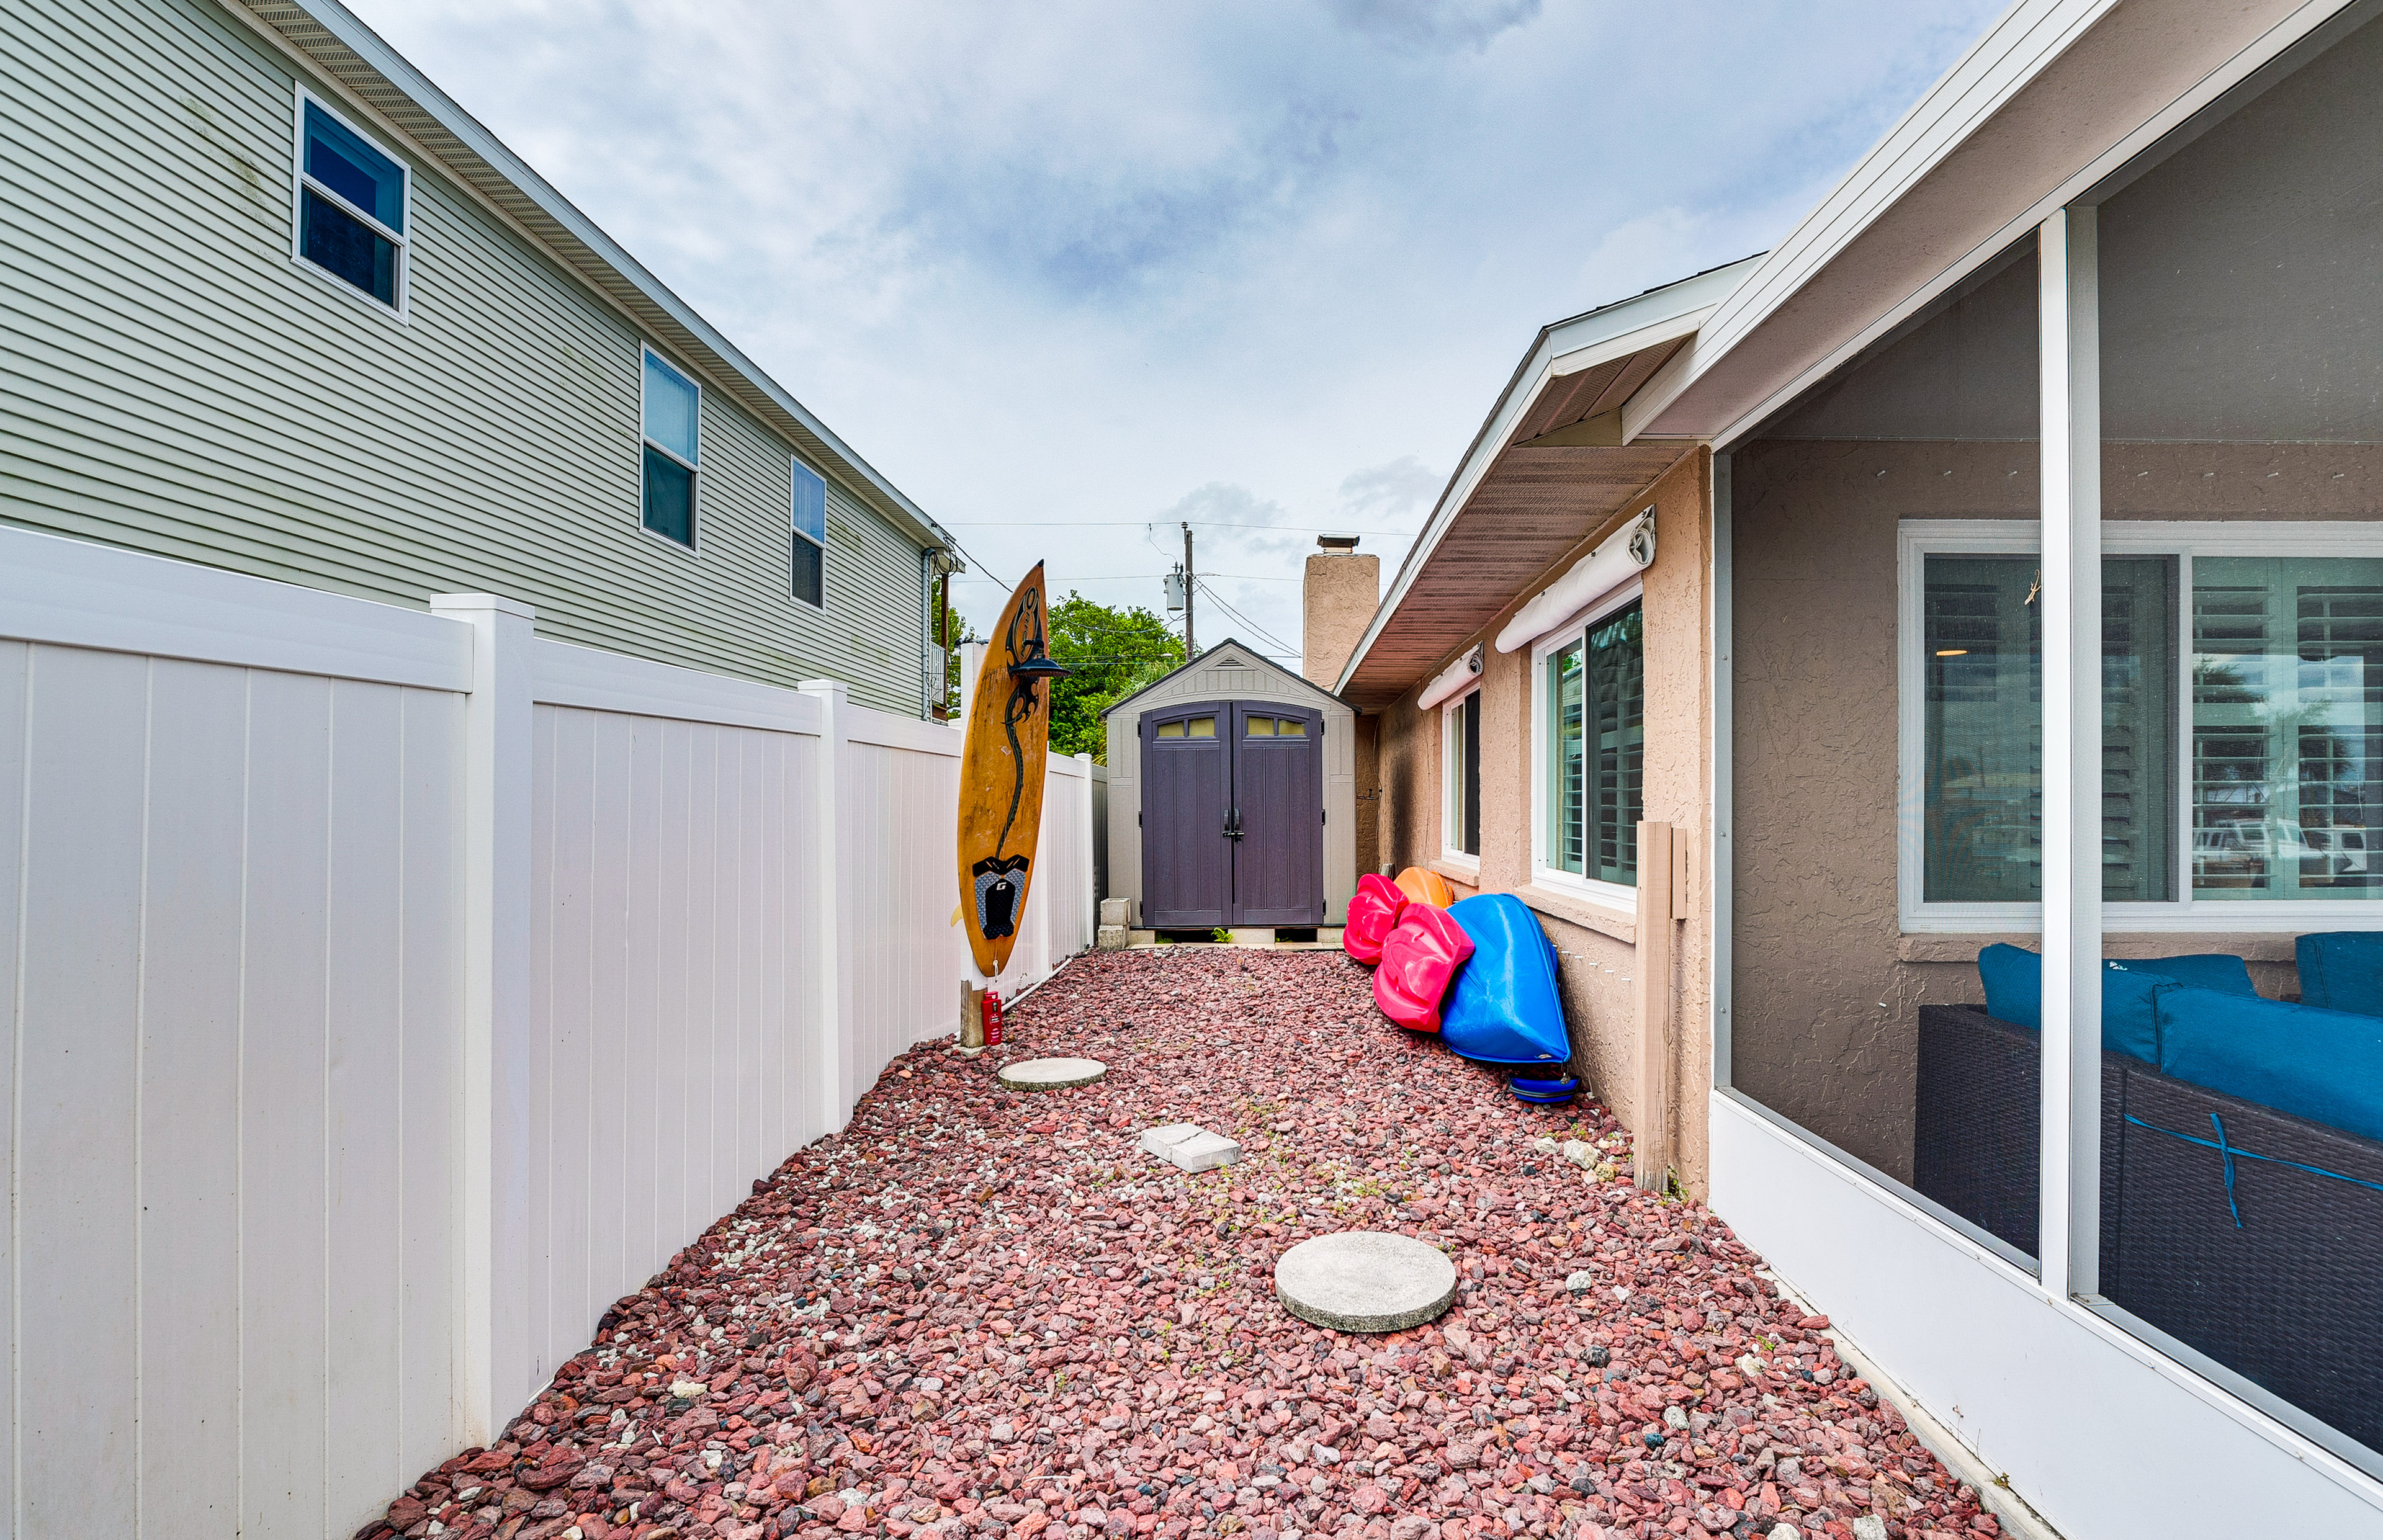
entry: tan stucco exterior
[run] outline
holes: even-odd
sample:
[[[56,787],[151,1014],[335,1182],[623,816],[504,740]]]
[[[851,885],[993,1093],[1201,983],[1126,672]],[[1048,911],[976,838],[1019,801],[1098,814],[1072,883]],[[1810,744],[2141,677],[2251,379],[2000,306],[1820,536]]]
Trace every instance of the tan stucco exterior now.
[[[1476,866],[1443,856],[1441,709],[1418,710],[1419,685],[1380,715],[1381,866],[1433,865],[1466,893],[1515,892],[1537,912],[1556,949],[1576,1073],[1627,1126],[1639,1127],[1636,918],[1539,889],[1531,883],[1533,781],[1529,648],[1502,654],[1487,646],[1482,674],[1482,850]],[[1650,504],[1657,509],[1658,558],[1642,575],[1647,678],[1644,792],[1647,819],[1674,823],[1690,846],[1691,884],[1674,938],[1670,1018],[1673,1060],[1666,1077],[1678,1178],[1690,1192],[1703,1194],[1707,1170],[1706,1091],[1711,1078],[1710,911],[1701,869],[1709,845],[1710,697],[1707,644],[1711,590],[1710,456],[1695,452],[1519,592],[1492,622],[1450,649],[1450,659],[1491,638],[1516,609],[1619,525]]]
[[[1303,677],[1330,691],[1379,604],[1380,559],[1377,554],[1317,553],[1305,558],[1303,586]]]
[[[1735,878],[1732,1082],[1738,1090],[1895,1178],[1909,1181],[1919,1004],[1982,1000],[1975,955],[1991,940],[2035,945],[2031,935],[1901,934],[1897,899],[1896,525],[1901,519],[2034,518],[2039,474],[2033,443],[1759,440],[1732,457]],[[2383,450],[2372,446],[2112,444],[2104,454],[2105,516],[2112,520],[2367,519],[2383,497]],[[2297,992],[2290,933],[2109,934],[2105,954],[2128,958],[2216,950],[2244,955],[2263,993]]]

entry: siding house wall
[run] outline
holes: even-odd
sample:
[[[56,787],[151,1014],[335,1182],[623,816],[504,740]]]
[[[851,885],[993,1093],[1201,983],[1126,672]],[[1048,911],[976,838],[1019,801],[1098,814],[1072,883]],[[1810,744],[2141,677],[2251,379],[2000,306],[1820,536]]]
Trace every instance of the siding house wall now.
[[[716,388],[703,392],[698,549],[688,552],[640,528],[639,329],[391,132],[228,12],[199,0],[66,0],[0,14],[0,191],[10,210],[0,242],[0,521],[417,608],[435,593],[493,591],[534,605],[541,634],[784,685],[817,676],[846,679],[855,701],[915,716],[920,708],[920,548],[830,476],[824,611],[790,597],[789,446]],[[294,94],[301,81],[412,169],[410,317],[403,323],[291,255]]]

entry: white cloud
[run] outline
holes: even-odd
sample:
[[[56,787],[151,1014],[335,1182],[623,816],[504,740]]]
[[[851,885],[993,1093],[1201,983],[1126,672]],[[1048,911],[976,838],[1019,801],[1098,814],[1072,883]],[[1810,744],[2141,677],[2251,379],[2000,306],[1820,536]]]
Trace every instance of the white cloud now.
[[[1443,478],[1410,453],[1385,463],[1352,472],[1342,480],[1340,489],[1341,508],[1358,527],[1389,527],[1422,516],[1440,491]]]
[[[1769,244],[1989,19],[1998,0],[1846,0],[1826,8],[1774,0],[1653,7],[1598,0],[1543,9],[1528,0],[1337,0],[1256,6],[1207,0],[1123,9],[1094,0],[970,6],[910,0],[350,0],[386,36],[1005,577],[1044,557],[1059,586],[1155,603],[1154,522],[1238,493],[1266,524],[1413,530],[1465,446],[1539,324]],[[1204,571],[1295,577],[1308,532],[1201,530]],[[1246,582],[1227,597],[1270,631],[1296,634],[1295,584]],[[990,615],[993,585],[964,585],[963,607]]]
[[[1328,0],[1329,10],[1345,27],[1407,49],[1442,53],[1468,50],[1478,53],[1501,33],[1537,18],[1542,0]]]

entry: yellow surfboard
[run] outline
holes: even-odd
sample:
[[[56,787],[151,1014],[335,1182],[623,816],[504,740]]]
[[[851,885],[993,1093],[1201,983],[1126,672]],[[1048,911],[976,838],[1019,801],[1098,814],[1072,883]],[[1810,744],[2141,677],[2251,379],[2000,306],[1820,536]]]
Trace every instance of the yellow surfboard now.
[[[962,755],[958,806],[957,871],[962,918],[977,969],[989,979],[997,976],[1008,961],[1032,877],[1044,790],[1051,681],[1069,671],[1048,657],[1043,564],[1037,563],[1015,592],[993,629],[972,696]]]

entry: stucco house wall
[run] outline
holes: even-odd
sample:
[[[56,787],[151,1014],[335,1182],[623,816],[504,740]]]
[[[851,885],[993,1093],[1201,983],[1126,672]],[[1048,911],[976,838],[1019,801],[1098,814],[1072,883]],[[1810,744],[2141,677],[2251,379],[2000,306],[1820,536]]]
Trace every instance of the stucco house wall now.
[[[1379,716],[1385,866],[1432,866],[1467,895],[1478,892],[1513,892],[1534,909],[1559,954],[1559,973],[1577,1074],[1629,1127],[1642,1126],[1637,1088],[1636,925],[1635,918],[1532,884],[1532,732],[1528,647],[1502,655],[1485,646],[1482,677],[1482,849],[1477,868],[1443,857],[1441,710],[1418,710],[1420,685]],[[1658,557],[1642,575],[1646,676],[1644,798],[1646,819],[1672,822],[1689,847],[1690,881],[1674,941],[1669,1022],[1673,1059],[1666,1077],[1678,1177],[1689,1192],[1703,1194],[1708,1168],[1706,1103],[1711,1074],[1710,918],[1703,869],[1710,845],[1711,509],[1710,456],[1699,449],[1525,586],[1494,620],[1449,653],[1450,660],[1493,636],[1525,600],[1650,503],[1657,509]]]
[[[2034,519],[2038,467],[2034,443],[1759,439],[1732,457],[1735,869],[1732,1080],[1738,1090],[1898,1180],[1909,1181],[1920,1004],[1982,1001],[1975,956],[1990,942],[2036,946],[2033,934],[1901,934],[1897,901],[1896,527],[1902,519]],[[2364,445],[2112,444],[2104,452],[2105,517],[2110,521],[2241,519],[2370,519],[2383,498],[2383,448]],[[2109,933],[2104,952],[2119,959],[2214,950],[2244,955],[2263,994],[2297,993],[2290,932]]]

